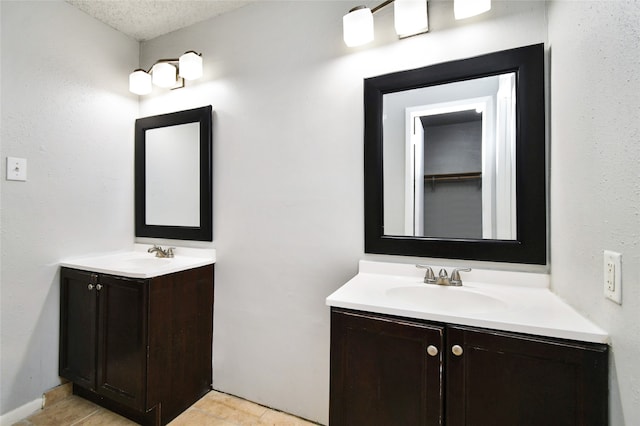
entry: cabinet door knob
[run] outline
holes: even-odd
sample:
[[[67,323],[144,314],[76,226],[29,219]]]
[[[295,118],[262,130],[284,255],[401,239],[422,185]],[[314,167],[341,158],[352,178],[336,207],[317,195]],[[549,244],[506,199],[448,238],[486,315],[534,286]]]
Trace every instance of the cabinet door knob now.
[[[87,287],[89,291],[93,290],[94,286],[93,284],[89,283]]]
[[[461,356],[463,353],[463,348],[459,345],[453,345],[451,351],[452,349],[452,353],[456,356]]]
[[[96,286],[96,290],[100,291],[101,290],[103,286],[101,284],[97,284]]]
[[[437,356],[439,352],[437,347],[433,345],[429,345],[427,348],[427,353],[431,356]]]

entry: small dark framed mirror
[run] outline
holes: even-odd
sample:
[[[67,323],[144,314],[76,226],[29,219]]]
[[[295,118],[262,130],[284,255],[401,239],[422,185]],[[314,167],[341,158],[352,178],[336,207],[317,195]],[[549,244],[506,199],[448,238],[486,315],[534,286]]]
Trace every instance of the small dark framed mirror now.
[[[188,110],[137,119],[135,125],[135,230],[136,236],[186,240],[212,241],[212,106],[207,106]]]
[[[544,45],[538,44],[366,79],[364,83],[365,126],[364,131],[365,171],[365,252],[370,253],[535,264],[545,264],[547,260],[546,195],[546,161],[544,79]]]

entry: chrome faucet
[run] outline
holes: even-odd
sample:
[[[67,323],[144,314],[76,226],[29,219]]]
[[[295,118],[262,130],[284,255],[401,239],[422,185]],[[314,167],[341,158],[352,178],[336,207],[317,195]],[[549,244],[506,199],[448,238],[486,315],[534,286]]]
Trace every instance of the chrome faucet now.
[[[159,258],[173,258],[174,254],[173,249],[174,251],[175,247],[170,247],[166,249],[166,250],[159,246],[155,245],[153,247],[148,249],[148,253],[152,253],[155,252],[156,254],[155,256]]]
[[[432,284],[446,286],[462,286],[462,280],[460,276],[460,272],[469,272],[472,270],[469,268],[458,268],[454,269],[450,278],[445,268],[441,268],[439,272],[437,279],[436,278],[431,267],[430,266],[417,264],[416,267],[420,269],[426,269],[426,271],[424,279],[424,283],[428,284]]]
[[[437,285],[442,285],[447,286],[451,285],[451,282],[446,270],[443,267],[439,272],[437,281],[436,282]]]

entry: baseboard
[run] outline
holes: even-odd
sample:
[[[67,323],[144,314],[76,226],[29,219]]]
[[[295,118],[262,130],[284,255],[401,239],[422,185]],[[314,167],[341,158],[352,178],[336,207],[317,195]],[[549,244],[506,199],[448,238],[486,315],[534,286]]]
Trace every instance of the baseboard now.
[[[43,398],[38,398],[19,407],[11,411],[0,416],[0,426],[9,426],[31,415],[41,409],[43,404]]]

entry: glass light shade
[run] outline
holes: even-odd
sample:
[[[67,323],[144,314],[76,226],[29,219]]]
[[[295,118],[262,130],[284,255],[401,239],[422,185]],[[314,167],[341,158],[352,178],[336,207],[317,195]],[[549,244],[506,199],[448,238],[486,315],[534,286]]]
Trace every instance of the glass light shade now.
[[[138,95],[144,95],[149,94],[152,90],[152,84],[151,75],[141,69],[137,69],[129,75],[129,91]]]
[[[151,72],[153,84],[165,88],[170,88],[176,86],[177,76],[177,70],[175,66],[169,63],[165,63],[161,62],[154,65]]]
[[[428,31],[427,0],[394,0],[394,21],[396,33],[401,37],[407,37]]]
[[[345,43],[348,47],[353,47],[365,44],[371,42],[374,38],[373,19],[373,15],[370,9],[363,6],[352,9],[349,13],[343,16],[343,35]]]
[[[193,51],[189,51],[182,55],[179,59],[179,76],[187,80],[193,80],[202,77],[203,73],[203,62],[202,57]]]
[[[454,0],[454,15],[457,20],[466,18],[470,17],[489,11],[491,8],[491,0]]]

